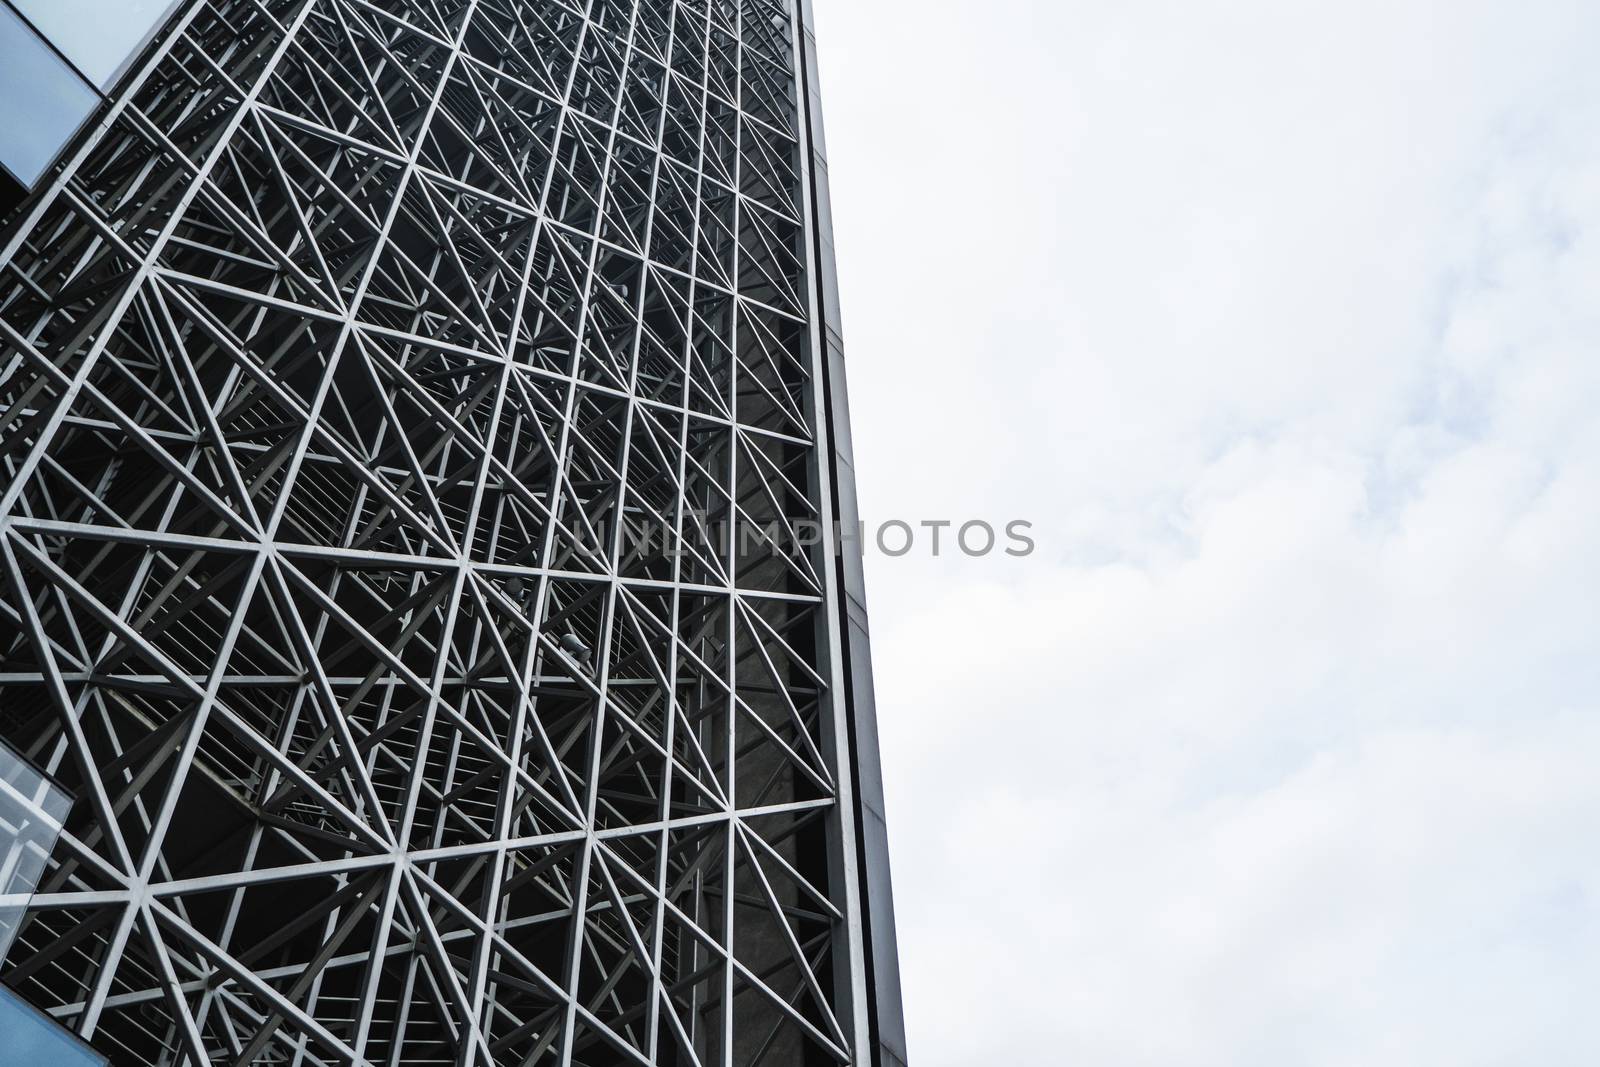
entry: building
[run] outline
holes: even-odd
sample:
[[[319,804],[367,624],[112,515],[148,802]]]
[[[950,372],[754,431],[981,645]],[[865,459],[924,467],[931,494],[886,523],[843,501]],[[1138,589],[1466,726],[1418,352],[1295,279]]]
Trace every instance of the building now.
[[[0,168],[0,812],[0,1061],[136,1064],[902,1065],[904,1051],[854,499],[812,33],[802,0],[654,0],[0,0]]]

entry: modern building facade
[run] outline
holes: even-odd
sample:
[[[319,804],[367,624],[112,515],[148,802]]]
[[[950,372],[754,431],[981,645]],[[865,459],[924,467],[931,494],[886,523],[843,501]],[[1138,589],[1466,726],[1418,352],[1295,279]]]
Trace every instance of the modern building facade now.
[[[0,1055],[25,1032],[64,1064],[735,1065],[904,1064],[905,1058],[855,506],[812,29],[802,0],[0,0],[0,169],[0,929]]]

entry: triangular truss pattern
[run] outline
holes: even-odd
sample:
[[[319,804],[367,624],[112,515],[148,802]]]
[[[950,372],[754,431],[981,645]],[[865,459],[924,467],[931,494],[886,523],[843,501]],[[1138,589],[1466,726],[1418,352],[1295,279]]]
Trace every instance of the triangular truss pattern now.
[[[786,0],[190,0],[52,179],[0,229],[0,735],[76,798],[0,978],[120,1064],[782,1067],[866,1061],[852,988],[847,846],[830,641],[838,613],[813,531],[831,515],[818,433],[817,334],[796,19]]]

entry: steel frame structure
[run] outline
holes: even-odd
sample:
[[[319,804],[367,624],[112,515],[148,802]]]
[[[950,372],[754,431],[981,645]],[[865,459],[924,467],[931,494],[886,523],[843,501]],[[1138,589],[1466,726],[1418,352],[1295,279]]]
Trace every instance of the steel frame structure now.
[[[41,881],[28,910],[0,978],[120,1064],[659,1064],[740,1067],[879,1062],[857,799],[859,764],[844,584],[830,523],[841,510],[823,320],[832,253],[821,244],[803,12],[774,0],[196,0],[183,6],[91,128],[5,226],[0,260],[0,734],[78,798]]]

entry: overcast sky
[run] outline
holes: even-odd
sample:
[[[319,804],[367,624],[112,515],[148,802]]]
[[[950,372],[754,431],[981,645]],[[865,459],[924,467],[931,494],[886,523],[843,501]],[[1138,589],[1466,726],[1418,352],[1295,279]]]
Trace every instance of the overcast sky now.
[[[1600,5],[1574,0],[1325,2],[816,0],[861,498],[868,518],[1032,519],[1040,548],[1031,558],[873,557],[868,573],[912,1063],[917,1067],[1013,1064],[1259,1066],[1592,1065],[1600,1058],[1600,392]]]

